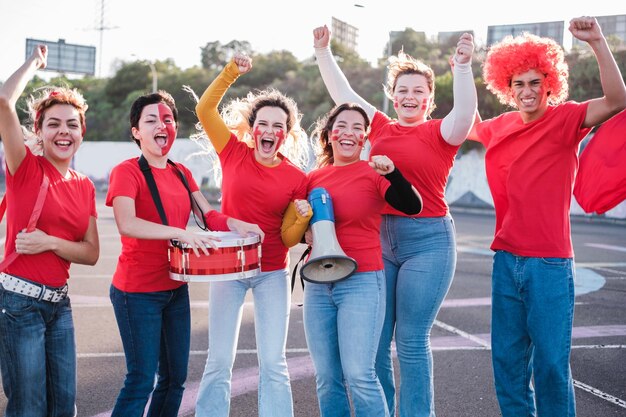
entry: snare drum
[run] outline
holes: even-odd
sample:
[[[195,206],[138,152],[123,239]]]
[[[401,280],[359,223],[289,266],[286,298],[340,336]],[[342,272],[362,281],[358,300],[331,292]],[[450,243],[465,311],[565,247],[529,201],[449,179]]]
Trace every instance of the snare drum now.
[[[179,281],[192,282],[201,282],[222,281],[244,279],[254,277],[260,273],[261,248],[259,234],[245,237],[233,232],[214,232],[201,232],[200,234],[212,236],[222,240],[214,242],[218,249],[207,246],[209,256],[199,251],[200,257],[196,256],[190,245],[176,241],[171,242],[168,251],[170,270],[169,274],[171,279]]]

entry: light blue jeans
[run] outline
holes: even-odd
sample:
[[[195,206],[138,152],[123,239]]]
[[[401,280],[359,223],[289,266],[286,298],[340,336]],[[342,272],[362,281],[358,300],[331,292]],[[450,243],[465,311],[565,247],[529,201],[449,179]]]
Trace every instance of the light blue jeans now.
[[[430,344],[430,334],[434,321],[452,282],[456,265],[456,241],[454,223],[450,216],[426,218],[414,218],[390,215],[384,215],[381,227],[381,237],[387,292],[385,320],[376,362],[376,369],[385,393],[391,416],[395,415],[395,392],[391,345],[395,327],[396,346],[400,369],[399,416],[404,417],[434,417],[433,359]]]
[[[357,273],[345,280],[331,284],[305,283],[303,319],[307,343],[315,369],[318,399],[321,417],[346,417],[351,416],[348,389],[354,406],[355,416],[360,417],[389,417],[384,394],[375,371],[375,359],[384,317],[385,305],[384,271],[377,271]]]
[[[292,394],[285,353],[291,298],[288,270],[281,270],[263,272],[255,277],[241,280],[213,282],[210,285],[209,308],[209,338],[208,355],[204,372],[199,388],[196,405],[196,417],[228,417],[230,405],[232,370],[236,354],[237,342],[242,318],[244,301],[247,291],[251,288],[254,299],[254,319],[260,378],[258,390],[259,417],[293,417]]]
[[[76,353],[72,312],[69,297],[57,303],[45,301],[3,290],[0,284],[0,363],[2,374],[3,388],[8,400],[5,417],[73,417],[75,413],[76,381]]]
[[[576,415],[573,382],[569,363],[574,309],[574,263],[572,258],[536,258],[517,256],[505,251],[497,251],[494,257],[492,280],[492,328],[491,332],[492,358],[496,392],[503,417],[572,417]]]

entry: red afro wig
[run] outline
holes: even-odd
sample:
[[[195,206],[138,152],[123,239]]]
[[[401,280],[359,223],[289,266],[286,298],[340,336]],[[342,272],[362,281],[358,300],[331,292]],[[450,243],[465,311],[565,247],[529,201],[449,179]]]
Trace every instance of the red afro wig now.
[[[549,93],[548,104],[554,105],[564,102],[568,96],[568,66],[564,59],[564,52],[560,45],[550,38],[540,37],[525,32],[517,37],[507,36],[499,43],[492,45],[483,64],[483,76],[488,90],[495,94],[501,103],[511,106],[516,105],[510,93],[511,81],[513,76],[534,69],[546,76],[544,83],[546,88]]]

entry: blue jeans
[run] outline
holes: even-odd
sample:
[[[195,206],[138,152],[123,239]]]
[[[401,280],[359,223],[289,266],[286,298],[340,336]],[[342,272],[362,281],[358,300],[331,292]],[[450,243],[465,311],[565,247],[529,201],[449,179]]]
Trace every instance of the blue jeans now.
[[[112,413],[112,417],[142,417],[150,395],[152,395],[147,417],[176,417],[182,399],[187,372],[190,346],[190,310],[188,286],[184,285],[175,290],[141,293],[123,292],[111,285],[110,295],[125,353],[127,370],[126,378]],[[155,388],[155,375],[157,379]]]
[[[348,392],[349,388],[356,417],[388,417],[389,413],[382,388],[375,371],[375,359],[384,318],[385,304],[384,271],[377,271],[356,273],[346,280],[331,284],[321,284],[306,282],[304,290],[304,304],[303,317],[306,339],[315,370],[318,399],[321,417],[345,417],[351,415]]]
[[[572,258],[534,258],[517,256],[505,251],[497,251],[494,257],[492,280],[492,328],[491,332],[492,358],[496,392],[503,417],[525,417],[538,415],[542,417],[575,417],[575,402],[573,382],[569,365],[574,308],[574,264]],[[535,384],[531,385],[531,376]]]
[[[395,414],[395,392],[391,345],[395,327],[396,346],[400,369],[399,416],[406,417],[434,416],[433,358],[430,343],[430,333],[438,312],[452,282],[456,265],[456,241],[454,223],[450,216],[427,218],[412,218],[384,214],[381,226],[381,236],[387,291],[385,320],[376,362],[376,369],[385,393],[391,416]]]
[[[259,417],[293,417],[292,394],[285,352],[291,299],[288,270],[282,269],[277,271],[264,272],[252,278],[239,280],[214,282],[210,283],[209,308],[209,338],[208,355],[203,376],[199,388],[196,405],[196,417],[228,417],[230,408],[232,370],[236,354],[237,342],[242,318],[244,301],[247,291],[251,288],[254,299],[254,318],[259,367],[258,407]]]
[[[72,312],[69,298],[53,303],[6,291],[0,286],[0,364],[2,375],[3,388],[7,398],[6,417],[73,417],[75,413],[76,381],[76,353]]]

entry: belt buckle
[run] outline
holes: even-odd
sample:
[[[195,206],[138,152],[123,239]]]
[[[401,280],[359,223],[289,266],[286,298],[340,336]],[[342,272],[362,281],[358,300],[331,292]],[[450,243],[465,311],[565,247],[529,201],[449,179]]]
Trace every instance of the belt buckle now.
[[[63,287],[57,288],[53,290],[50,291],[52,291],[52,295],[50,299],[50,302],[56,303],[62,300],[67,297],[66,296],[68,291],[68,287],[69,286],[65,285]]]

